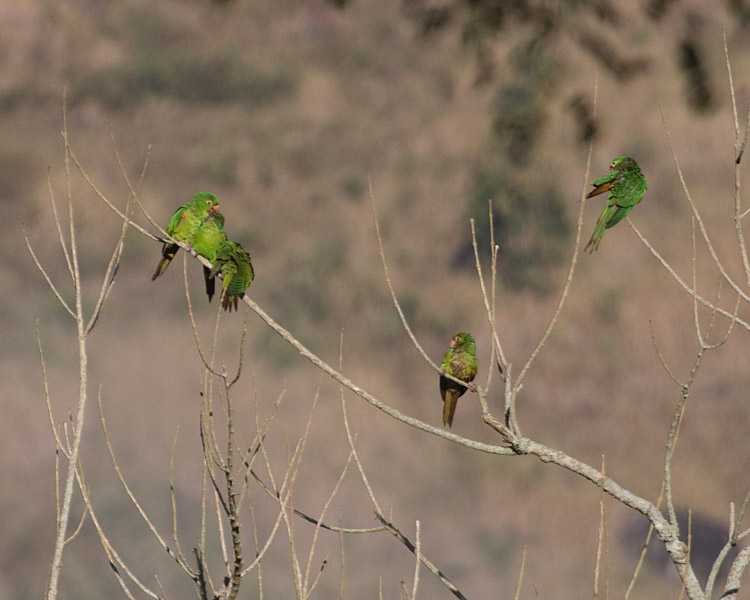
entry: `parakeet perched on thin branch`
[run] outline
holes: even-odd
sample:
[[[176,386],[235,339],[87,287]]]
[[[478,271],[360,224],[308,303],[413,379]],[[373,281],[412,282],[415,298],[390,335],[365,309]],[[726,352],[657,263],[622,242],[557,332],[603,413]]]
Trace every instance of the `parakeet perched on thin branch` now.
[[[598,248],[606,230],[621,221],[641,199],[647,188],[647,182],[636,162],[631,157],[620,157],[613,160],[610,166],[611,172],[592,182],[594,189],[585,197],[590,198],[608,191],[609,194],[606,205],[598,220],[591,238],[584,249],[591,253]]]
[[[208,216],[200,227],[195,237],[193,248],[197,253],[206,258],[214,264],[217,252],[221,245],[228,240],[223,230],[224,220],[224,216],[219,212],[211,211]],[[211,270],[209,267],[203,266],[205,285],[207,295],[210,303],[214,294],[215,286],[215,278],[210,274]]]
[[[221,245],[216,254],[213,268],[210,273],[211,278],[220,272],[223,278],[222,307],[231,312],[232,304],[237,311],[238,307],[238,298],[244,292],[254,279],[254,272],[250,257],[237,242],[227,241]]]
[[[190,202],[178,208],[170,219],[166,232],[170,236],[176,240],[192,245],[201,226],[211,212],[217,213],[220,206],[215,195],[204,192],[198,192]],[[162,256],[152,277],[152,281],[161,275],[166,269],[180,247],[174,243],[165,242],[162,249]]]
[[[467,387],[475,391],[476,387],[471,383],[477,374],[478,364],[476,353],[476,344],[473,336],[465,332],[461,332],[454,335],[441,363],[441,370],[443,374],[447,373],[467,383],[466,387],[440,374],[440,391],[444,403],[443,418],[443,425],[451,426],[454,416],[458,398],[466,392]]]

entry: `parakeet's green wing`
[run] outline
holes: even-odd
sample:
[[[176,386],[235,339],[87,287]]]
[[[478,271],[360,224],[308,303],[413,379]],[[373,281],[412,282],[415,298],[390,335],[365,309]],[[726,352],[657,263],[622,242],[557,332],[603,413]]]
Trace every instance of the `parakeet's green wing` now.
[[[626,173],[622,180],[617,183],[615,187],[605,210],[608,214],[604,221],[605,225],[605,229],[609,229],[618,223],[627,216],[635,205],[639,203],[647,187],[647,183],[644,177],[639,173]]]
[[[167,234],[173,238],[178,227],[182,221],[185,216],[186,218],[186,213],[194,210],[193,202],[186,204],[177,209],[170,219],[170,220],[166,229]]]
[[[239,296],[247,289],[254,279],[254,272],[250,257],[238,243],[228,241],[223,243],[217,252],[215,262],[211,274],[215,276],[218,272],[222,272],[223,282],[222,307],[230,312],[233,305],[237,309]]]
[[[616,202],[618,206],[631,208],[640,202],[647,188],[647,180],[638,172],[636,173],[626,173],[623,179],[617,185],[617,193]]]
[[[152,277],[152,282],[164,272],[180,247],[176,244],[170,243],[164,243],[162,250],[162,256],[159,261],[156,269]],[[188,218],[188,214],[191,210],[191,202],[178,208],[172,216],[166,229],[167,234],[173,237],[178,226],[182,223],[184,219]]]
[[[166,230],[167,234],[179,241],[192,244],[195,236],[210,211],[218,211],[218,201],[214,195],[204,192],[198,192],[190,202],[178,208],[172,216]],[[180,247],[175,244],[165,243],[162,249],[162,256],[152,277],[152,281],[160,276],[166,269]]]

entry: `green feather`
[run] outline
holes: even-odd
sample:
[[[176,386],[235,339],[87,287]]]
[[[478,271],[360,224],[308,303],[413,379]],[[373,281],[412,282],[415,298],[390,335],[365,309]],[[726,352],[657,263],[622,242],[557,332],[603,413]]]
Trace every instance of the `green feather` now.
[[[238,307],[238,299],[254,280],[254,272],[250,256],[244,250],[240,244],[230,241],[225,241],[217,250],[213,268],[210,272],[211,278],[221,272],[223,278],[222,307],[231,312],[232,305],[236,311]]]
[[[218,211],[214,212],[212,211],[204,221],[195,236],[193,248],[197,253],[206,258],[213,263],[215,260],[217,252],[220,247],[227,239],[226,235],[223,230],[224,220],[224,216]],[[210,274],[211,269],[205,266],[203,268],[206,293],[210,302],[214,294],[215,288],[215,279]]]
[[[218,212],[219,204],[215,196],[205,192],[198,192],[190,202],[178,208],[172,216],[165,232],[175,240],[189,244],[194,244],[195,238],[201,226],[211,212]],[[165,242],[162,249],[162,256],[152,277],[152,281],[161,275],[166,269],[180,247],[170,242]]]

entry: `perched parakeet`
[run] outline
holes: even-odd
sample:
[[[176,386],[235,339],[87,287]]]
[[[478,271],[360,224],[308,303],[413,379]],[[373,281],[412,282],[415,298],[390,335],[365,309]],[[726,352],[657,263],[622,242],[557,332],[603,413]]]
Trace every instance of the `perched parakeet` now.
[[[454,335],[450,343],[450,347],[445,354],[441,366],[442,373],[447,373],[467,383],[466,387],[440,374],[440,391],[444,403],[443,418],[443,424],[451,427],[453,420],[458,398],[463,395],[468,387],[474,391],[476,387],[471,383],[477,374],[478,364],[476,353],[476,344],[473,336],[468,333],[462,332]]]
[[[205,192],[198,192],[191,201],[177,209],[171,218],[165,232],[176,240],[192,245],[201,226],[211,212],[218,212],[219,206],[216,196]],[[162,256],[152,277],[152,282],[164,272],[180,247],[175,244],[165,242],[162,251]]]
[[[641,199],[647,188],[647,182],[636,162],[631,157],[620,157],[613,160],[610,165],[611,172],[592,182],[594,189],[585,197],[590,198],[608,191],[609,194],[606,205],[598,220],[591,238],[584,249],[591,253],[598,248],[606,230],[621,221]]]
[[[237,242],[227,241],[221,245],[216,254],[213,268],[210,272],[211,278],[221,271],[223,279],[222,308],[231,312],[232,304],[237,311],[239,296],[244,292],[254,279],[254,273],[250,257]]]
[[[197,253],[214,263],[216,258],[216,254],[221,245],[228,240],[223,230],[224,220],[224,216],[218,211],[211,211],[200,227],[195,237],[193,248]],[[206,292],[210,303],[214,294],[215,286],[215,278],[210,274],[211,269],[205,266],[203,268]]]

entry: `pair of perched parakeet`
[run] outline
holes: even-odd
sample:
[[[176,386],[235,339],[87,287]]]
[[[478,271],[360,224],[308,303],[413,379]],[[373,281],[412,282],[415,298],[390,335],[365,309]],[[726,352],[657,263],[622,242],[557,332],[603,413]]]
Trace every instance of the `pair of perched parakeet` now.
[[[621,221],[641,199],[647,188],[647,182],[636,162],[631,157],[620,157],[613,160],[610,165],[610,172],[593,182],[594,189],[588,194],[587,199],[609,191],[607,203],[597,222],[593,233],[584,250],[591,253],[598,248],[606,230]],[[452,426],[458,398],[469,389],[476,391],[472,382],[477,373],[478,365],[475,340],[470,333],[461,332],[454,335],[441,363],[440,390],[444,404],[443,413],[443,425]],[[463,385],[446,377],[446,373],[466,383]]]
[[[166,233],[174,239],[189,245],[199,254],[207,259],[213,264],[213,268],[203,267],[206,293],[210,302],[214,294],[216,274],[221,273],[223,278],[222,307],[231,312],[232,306],[237,310],[238,300],[253,280],[254,273],[250,257],[238,243],[229,241],[223,230],[225,218],[219,211],[219,203],[215,195],[205,192],[199,192],[186,204],[178,208],[170,219]],[[152,277],[153,281],[164,272],[180,247],[176,243],[164,242],[162,256]]]

